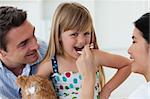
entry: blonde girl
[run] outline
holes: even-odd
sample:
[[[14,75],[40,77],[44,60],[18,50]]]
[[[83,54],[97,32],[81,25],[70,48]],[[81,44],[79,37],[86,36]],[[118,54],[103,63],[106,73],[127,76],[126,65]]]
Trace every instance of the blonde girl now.
[[[60,99],[79,99],[80,97],[80,90],[82,83],[82,77],[78,71],[76,64],[76,61],[80,55],[79,51],[80,52],[83,49],[85,45],[93,43],[93,49],[94,49],[93,53],[95,53],[95,57],[94,60],[96,68],[96,78],[94,92],[94,98],[97,99],[100,97],[100,90],[104,84],[104,75],[103,70],[101,66],[105,65],[109,67],[116,68],[118,69],[118,71],[111,81],[109,81],[104,87],[104,91],[102,88],[102,95],[109,96],[111,92],[123,82],[127,77],[130,73],[130,68],[129,66],[130,62],[126,58],[116,55],[111,54],[98,50],[95,33],[91,16],[87,8],[86,8],[82,5],[78,3],[61,3],[57,8],[54,15],[51,29],[51,33],[49,45],[47,53],[43,61],[39,67],[37,74],[42,76],[43,77],[50,77],[52,80],[56,93]],[[100,84],[99,81],[99,77],[100,79]],[[100,70],[97,69],[100,68]]]

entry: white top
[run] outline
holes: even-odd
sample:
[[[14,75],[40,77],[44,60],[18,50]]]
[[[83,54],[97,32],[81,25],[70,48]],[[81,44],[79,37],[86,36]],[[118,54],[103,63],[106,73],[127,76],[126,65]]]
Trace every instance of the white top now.
[[[138,88],[130,95],[128,99],[150,99],[150,81],[143,84],[143,85]]]

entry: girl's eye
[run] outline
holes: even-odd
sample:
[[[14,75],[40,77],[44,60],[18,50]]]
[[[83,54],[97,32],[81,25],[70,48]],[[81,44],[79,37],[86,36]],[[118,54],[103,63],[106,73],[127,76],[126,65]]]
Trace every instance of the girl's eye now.
[[[78,36],[78,33],[74,33],[70,35],[73,36],[75,37]]]
[[[84,35],[91,35],[89,34],[91,33],[88,32],[84,33]]]

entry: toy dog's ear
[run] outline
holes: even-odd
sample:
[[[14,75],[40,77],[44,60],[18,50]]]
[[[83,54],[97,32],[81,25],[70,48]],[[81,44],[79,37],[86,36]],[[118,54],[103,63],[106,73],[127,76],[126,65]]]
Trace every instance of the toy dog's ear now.
[[[23,76],[21,75],[17,77],[16,83],[18,87],[24,88],[28,79],[28,77],[27,76]]]

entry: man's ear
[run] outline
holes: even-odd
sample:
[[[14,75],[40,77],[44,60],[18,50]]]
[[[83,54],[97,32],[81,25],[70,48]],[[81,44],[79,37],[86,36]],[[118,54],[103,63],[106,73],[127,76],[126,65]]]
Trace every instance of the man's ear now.
[[[2,49],[0,49],[0,57],[5,57],[6,55],[6,51],[5,51]]]

